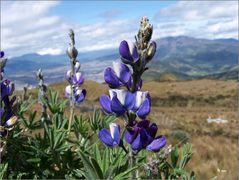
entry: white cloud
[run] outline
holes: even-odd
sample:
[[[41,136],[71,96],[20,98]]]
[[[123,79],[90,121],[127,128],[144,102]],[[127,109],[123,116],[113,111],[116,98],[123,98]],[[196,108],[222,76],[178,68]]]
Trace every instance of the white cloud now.
[[[23,54],[28,53],[33,53],[38,51],[44,48],[48,48],[54,46],[55,41],[52,41],[52,36],[60,32],[63,30],[68,29],[68,25],[61,21],[61,17],[57,16],[49,16],[48,12],[52,7],[56,6],[60,3],[56,1],[43,1],[39,2],[35,1],[16,1],[12,2],[1,2],[1,32],[1,47],[6,53],[9,57]],[[50,46],[50,42],[52,45]]]
[[[75,31],[76,45],[79,51],[89,51],[110,48],[117,48],[122,39],[133,40],[137,33],[139,24],[139,18],[132,19],[119,20],[115,17],[104,20],[91,24],[81,24],[57,15],[49,15],[50,10],[58,5],[61,2],[51,1],[43,1],[39,2],[35,1],[17,1],[11,2],[3,1],[1,5],[1,48],[5,51],[7,56],[16,56],[28,53],[32,53],[36,52],[46,54],[64,53],[69,43],[68,31],[71,27]],[[234,2],[196,1],[182,1],[162,9],[155,16],[155,21],[150,20],[154,26],[154,30],[153,39],[169,36],[185,35],[202,38],[238,38],[238,17],[237,13],[238,9],[238,5]],[[110,16],[111,11],[105,11],[104,15]]]
[[[238,1],[180,1],[172,5],[161,9],[155,16],[155,20],[158,21],[158,27],[163,26],[164,28],[163,30],[158,29],[158,34],[167,34],[184,35],[202,38],[207,38],[211,39],[220,38],[234,38],[238,39]],[[172,25],[182,24],[185,26],[178,26],[172,29]],[[167,28],[167,23],[169,25]]]
[[[39,50],[41,51],[36,52],[41,55],[47,55],[45,54],[54,55],[58,55],[62,53],[62,50],[57,48],[48,48],[44,49]]]
[[[161,15],[162,16],[165,16],[170,19],[171,18],[181,19],[186,20],[207,20],[213,18],[224,18],[233,17],[237,16],[238,12],[238,2],[236,1],[181,1],[177,3],[168,7],[162,8],[158,14],[157,15],[159,19]]]

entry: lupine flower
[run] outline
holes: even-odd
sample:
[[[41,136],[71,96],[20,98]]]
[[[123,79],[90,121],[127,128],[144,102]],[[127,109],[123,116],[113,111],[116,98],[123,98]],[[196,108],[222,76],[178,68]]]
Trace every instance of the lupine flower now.
[[[108,83],[111,88],[117,88],[122,85],[126,85],[129,81],[131,77],[131,73],[129,67],[126,65],[122,63],[118,62],[113,62],[113,68],[109,67],[104,71],[104,78],[106,83]]]
[[[73,100],[74,102],[79,103],[83,101],[85,99],[86,95],[86,90],[84,89],[82,90],[77,87],[77,88],[74,89],[74,93]],[[67,96],[70,100],[71,96],[71,87],[69,84],[65,89],[65,92],[66,98]]]
[[[73,29],[72,31],[71,29],[69,35],[71,40],[70,45],[71,46],[67,49],[67,53],[71,60],[71,66],[72,68],[66,72],[66,78],[70,84],[65,89],[65,94],[69,99],[75,103],[79,103],[83,101],[84,100],[86,95],[86,90],[84,89],[82,90],[78,87],[81,86],[84,82],[84,77],[82,73],[78,71],[80,71],[80,63],[76,60],[78,53],[77,49],[75,47],[75,42]]]
[[[103,94],[100,98],[100,103],[105,112],[110,114],[113,113],[119,116],[120,115],[124,114],[126,111],[130,111],[135,113],[135,114],[141,118],[145,117],[149,114],[150,110],[151,103],[150,98],[148,92],[142,92],[138,91],[134,93],[132,93],[129,91],[125,90],[111,89],[109,92],[110,96],[104,95]]]
[[[133,127],[130,127],[132,128],[126,130],[125,135],[125,139],[127,143],[131,144],[131,148],[135,151],[139,151],[142,149],[146,148],[147,150],[156,152],[163,148],[165,146],[166,142],[166,137],[164,136],[159,136],[155,137],[158,129],[157,125],[154,123],[153,122],[150,126],[150,121],[146,120],[142,120]]]
[[[18,119],[17,116],[13,116],[7,120],[6,121],[5,123],[1,123],[0,128],[0,133],[1,137],[6,137],[8,133],[8,131],[12,130],[12,127],[16,124]]]
[[[6,57],[4,60],[4,53],[2,50],[0,53],[0,57],[1,79],[0,85],[1,91],[1,98],[0,119],[0,133],[1,137],[7,136],[8,130],[9,132],[16,123],[18,118],[14,115],[12,108],[12,106],[14,102],[16,99],[16,97],[14,97],[10,99],[9,96],[11,96],[14,90],[14,85],[11,81],[7,79],[3,80],[3,76],[4,68],[6,64],[7,60]]]
[[[121,42],[119,48],[119,52],[121,56],[121,60],[126,64],[133,64],[139,60],[139,56],[136,45],[134,44],[129,43],[125,40]]]
[[[84,82],[84,77],[82,73],[78,72],[73,75],[72,74],[70,70],[68,70],[66,74],[66,77],[67,79],[71,84],[79,86],[83,84]]]
[[[109,128],[110,126],[110,131],[106,130],[108,129],[103,128],[99,133],[99,137],[103,143],[110,147],[114,147],[120,144],[120,126],[118,124],[114,123],[110,123]]]
[[[4,58],[4,52],[2,51],[0,51],[0,80],[2,80],[4,75],[4,68],[6,64],[7,60],[7,58]]]
[[[1,100],[5,99],[4,98],[4,97],[12,95],[12,94],[14,90],[14,85],[10,80],[6,79],[7,80],[2,81],[0,87],[1,85]]]

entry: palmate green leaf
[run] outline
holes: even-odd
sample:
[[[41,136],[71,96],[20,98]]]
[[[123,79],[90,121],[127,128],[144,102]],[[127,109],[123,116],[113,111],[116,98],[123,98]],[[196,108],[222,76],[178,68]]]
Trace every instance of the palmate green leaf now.
[[[88,123],[87,119],[85,119],[82,115],[78,116],[80,117],[74,116],[74,125],[73,123],[74,131],[75,135],[78,140],[81,135],[83,137],[86,138],[88,137],[88,133],[89,127],[87,121]]]
[[[80,150],[78,151],[80,152],[78,152],[82,160],[84,165],[85,171],[83,171],[83,175],[84,175],[86,179],[91,179],[89,180],[96,179],[103,179],[103,174],[97,162],[96,161],[89,158]],[[93,165],[92,162],[96,163],[98,165]]]
[[[111,122],[115,121],[116,119],[116,117],[111,115],[106,116],[102,116],[102,114],[101,110],[94,110],[94,112],[92,116],[91,116],[89,120],[90,124],[90,128],[94,131],[97,131],[103,128],[107,128]]]

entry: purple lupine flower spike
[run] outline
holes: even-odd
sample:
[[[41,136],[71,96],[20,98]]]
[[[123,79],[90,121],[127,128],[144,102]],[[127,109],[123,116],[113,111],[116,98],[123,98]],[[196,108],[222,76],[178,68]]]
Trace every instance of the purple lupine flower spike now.
[[[68,81],[70,85],[68,85],[65,89],[65,96],[71,100],[71,104],[73,109],[74,109],[74,103],[79,103],[83,101],[85,99],[86,95],[86,91],[85,89],[81,90],[79,87],[84,83],[84,77],[82,73],[80,71],[79,73],[80,69],[81,66],[78,60],[76,60],[78,53],[77,49],[75,47],[74,31],[72,30],[71,29],[69,35],[71,40],[70,45],[71,46],[67,49],[67,53],[71,60],[71,70],[68,70],[66,73],[66,78]]]
[[[109,125],[110,129],[110,133],[107,129],[103,128],[99,133],[99,137],[103,143],[110,147],[114,147],[120,144],[120,127],[119,125],[115,123],[112,123]]]

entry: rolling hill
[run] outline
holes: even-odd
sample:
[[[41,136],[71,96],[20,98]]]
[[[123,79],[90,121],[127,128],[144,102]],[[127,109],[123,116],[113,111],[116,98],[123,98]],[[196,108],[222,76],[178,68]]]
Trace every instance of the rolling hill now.
[[[238,79],[238,68],[237,64],[238,58],[238,40],[234,39],[214,39],[216,40],[200,39],[183,36],[178,36],[176,37],[167,37],[156,40],[157,44],[157,51],[153,60],[149,64],[150,69],[145,74],[143,78],[153,80],[160,80],[162,75],[169,74],[175,77],[176,80],[186,80],[198,78],[229,79]],[[8,60],[6,69],[7,77],[14,80],[18,87],[21,87],[25,84],[36,85],[35,74],[37,69],[42,68],[46,77],[47,83],[58,82],[64,80],[64,72],[70,67],[69,60],[66,54],[58,55],[49,55],[27,54],[19,57],[14,57]],[[82,70],[87,79],[95,80],[99,82],[103,82],[103,71],[107,66],[111,66],[112,62],[119,59],[118,49],[107,49],[98,51],[79,53],[78,58],[82,65]]]

